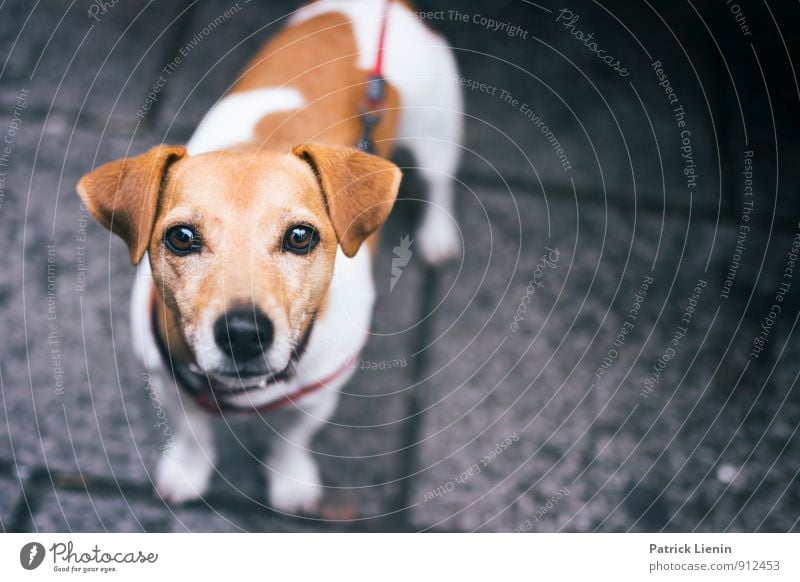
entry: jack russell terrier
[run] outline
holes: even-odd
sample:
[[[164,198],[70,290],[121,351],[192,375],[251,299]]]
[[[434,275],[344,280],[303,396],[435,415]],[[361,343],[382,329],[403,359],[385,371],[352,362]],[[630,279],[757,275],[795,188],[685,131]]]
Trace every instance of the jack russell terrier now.
[[[462,105],[455,60],[446,41],[427,27],[404,1],[323,0],[302,7],[253,59],[233,87],[207,114],[185,147],[160,145],[141,155],[107,163],[83,177],[76,188],[95,218],[127,242],[132,263],[139,265],[132,296],[133,346],[147,369],[164,375],[151,377],[173,424],[174,440],[155,470],[156,489],[162,498],[175,504],[201,497],[207,490],[216,460],[210,412],[223,414],[248,411],[260,414],[275,434],[266,462],[270,506],[282,512],[315,512],[323,489],[309,441],[334,413],[340,388],[349,380],[368,334],[375,294],[370,265],[378,230],[391,211],[401,179],[400,169],[386,159],[395,147],[405,147],[413,154],[430,199],[413,243],[425,260],[433,264],[459,255],[461,241],[453,210],[453,177],[458,165],[462,127]]]

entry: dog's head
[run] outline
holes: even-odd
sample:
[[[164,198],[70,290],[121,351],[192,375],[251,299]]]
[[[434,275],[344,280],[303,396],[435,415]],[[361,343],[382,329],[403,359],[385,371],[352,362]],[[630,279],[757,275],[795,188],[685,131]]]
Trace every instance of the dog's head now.
[[[189,157],[183,147],[158,146],[139,156],[111,162],[82,177],[78,185],[79,194],[97,220],[126,241],[134,265],[148,252],[155,283],[196,366],[220,380],[256,384],[288,368],[317,314],[323,307],[333,272],[338,245],[347,257],[353,257],[363,242],[386,220],[397,194],[401,173],[394,164],[353,148],[312,144],[299,146],[291,154],[218,152]]]

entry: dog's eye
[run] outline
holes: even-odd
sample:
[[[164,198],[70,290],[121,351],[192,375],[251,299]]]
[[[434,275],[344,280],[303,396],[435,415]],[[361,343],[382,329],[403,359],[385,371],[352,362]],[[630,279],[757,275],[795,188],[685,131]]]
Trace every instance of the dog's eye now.
[[[284,235],[283,249],[298,254],[308,254],[315,247],[319,240],[318,234],[311,226],[305,225],[296,225],[289,228]]]
[[[179,256],[183,256],[200,250],[200,238],[196,231],[188,226],[180,225],[172,227],[166,231],[164,242],[166,247],[173,253]]]

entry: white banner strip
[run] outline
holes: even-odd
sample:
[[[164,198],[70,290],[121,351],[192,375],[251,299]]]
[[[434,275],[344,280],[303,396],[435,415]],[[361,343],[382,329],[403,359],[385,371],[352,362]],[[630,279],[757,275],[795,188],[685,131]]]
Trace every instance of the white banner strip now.
[[[0,536],[0,580],[92,579],[121,581],[168,580],[167,576],[195,577],[199,580],[233,580],[232,576],[259,575],[259,579],[298,580],[408,582],[411,575],[426,580],[438,575],[449,580],[577,580],[581,577],[619,581],[719,580],[721,576],[735,580],[800,581],[798,562],[800,534],[335,534],[7,534]]]

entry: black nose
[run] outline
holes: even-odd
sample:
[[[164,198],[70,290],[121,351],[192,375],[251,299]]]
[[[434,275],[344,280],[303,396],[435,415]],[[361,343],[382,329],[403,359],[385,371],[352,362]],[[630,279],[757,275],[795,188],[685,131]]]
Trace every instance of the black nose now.
[[[214,336],[216,344],[224,352],[237,360],[246,360],[262,354],[271,344],[273,340],[274,330],[273,324],[260,310],[249,307],[232,309],[219,318],[214,325]]]

